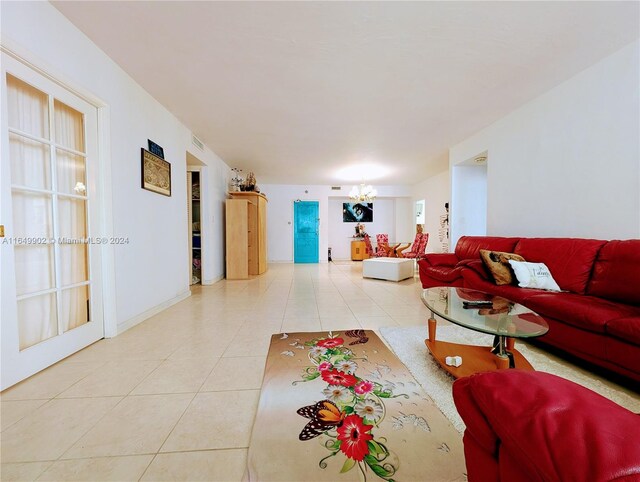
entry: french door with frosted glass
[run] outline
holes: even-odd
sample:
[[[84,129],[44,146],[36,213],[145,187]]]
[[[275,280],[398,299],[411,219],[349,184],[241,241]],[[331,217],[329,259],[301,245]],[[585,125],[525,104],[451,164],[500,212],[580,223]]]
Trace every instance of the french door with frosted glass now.
[[[100,247],[91,239],[92,223],[96,221],[97,195],[97,109],[76,95],[13,58],[2,53],[2,158],[0,212],[5,229],[5,238],[0,238],[2,363],[1,384],[4,389],[75,352],[103,337],[100,260]]]

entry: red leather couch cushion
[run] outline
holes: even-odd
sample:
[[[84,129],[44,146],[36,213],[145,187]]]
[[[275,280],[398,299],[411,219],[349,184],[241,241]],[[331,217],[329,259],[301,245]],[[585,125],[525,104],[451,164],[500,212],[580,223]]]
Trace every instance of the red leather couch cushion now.
[[[545,263],[561,289],[581,294],[585,292],[597,254],[606,241],[586,239],[558,238],[523,238],[518,243],[513,252],[524,257],[527,262],[540,262]]]
[[[503,285],[499,286],[488,279],[488,276],[479,274],[477,269],[463,269],[462,276],[464,280],[463,287],[481,291],[495,295],[501,296],[518,303],[524,304],[527,299],[535,295],[548,293],[547,291],[536,289],[525,289],[510,285]]]
[[[607,333],[633,345],[640,345],[640,316],[631,316],[633,317],[628,317],[612,320],[607,323],[605,329]]]
[[[616,337],[609,336],[604,341],[606,360],[616,367],[621,367],[621,369],[613,369],[637,381],[638,383],[637,387],[640,387],[640,376],[638,372],[639,349],[637,344],[631,344]]]
[[[452,387],[456,406],[467,427],[467,431],[480,445],[484,445],[484,452],[494,453],[499,465],[508,464],[513,480],[583,481],[640,480],[640,444],[636,442],[640,429],[640,416],[577,384],[548,373],[513,370],[501,370],[494,372],[486,372],[457,380]],[[491,480],[469,470],[469,482]],[[523,480],[512,472],[519,467]],[[474,457],[474,453],[467,453],[465,445],[465,457]],[[500,458],[495,452],[499,447]],[[467,462],[467,469],[474,465]]]
[[[423,272],[428,276],[434,279],[442,281],[445,286],[461,277],[462,267],[453,268],[440,266],[435,267],[427,267],[423,268]]]
[[[418,263],[427,266],[448,266],[452,267],[456,265],[459,260],[455,253],[429,253],[424,256]]]
[[[607,357],[604,341],[609,338],[606,334],[578,329],[574,326],[548,317],[544,317],[549,326],[549,331],[544,335],[531,341],[557,347],[563,351],[574,355],[580,358],[601,365],[606,362]]]
[[[581,329],[604,334],[606,325],[609,321],[625,316],[640,315],[640,309],[630,306],[608,301],[603,299],[585,295],[579,295],[572,293],[546,293],[533,296],[526,299],[526,306],[544,317],[550,317]]]
[[[462,236],[458,241],[455,249],[455,253],[460,260],[469,259],[479,259],[479,250],[484,249],[512,253],[520,238],[497,237],[481,236]]]
[[[588,294],[626,303],[640,305],[640,240],[628,240],[622,241],[614,240],[608,242],[600,251],[594,265],[592,276],[588,286]]]

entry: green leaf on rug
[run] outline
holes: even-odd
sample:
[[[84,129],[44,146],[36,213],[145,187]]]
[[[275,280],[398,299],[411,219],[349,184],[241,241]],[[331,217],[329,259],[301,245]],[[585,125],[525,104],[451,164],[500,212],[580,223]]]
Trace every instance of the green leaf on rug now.
[[[374,472],[378,476],[387,480],[388,477],[393,476],[394,472],[387,470],[383,466],[379,464],[377,459],[370,455],[366,455],[364,460]]]
[[[340,472],[341,473],[345,473],[351,470],[356,464],[356,460],[354,459],[347,458]]]
[[[370,453],[376,456],[380,454],[388,454],[388,451],[382,446],[374,440],[371,440],[367,442],[367,443]]]
[[[392,392],[385,390],[374,390],[374,394],[381,398],[391,398],[392,394]]]

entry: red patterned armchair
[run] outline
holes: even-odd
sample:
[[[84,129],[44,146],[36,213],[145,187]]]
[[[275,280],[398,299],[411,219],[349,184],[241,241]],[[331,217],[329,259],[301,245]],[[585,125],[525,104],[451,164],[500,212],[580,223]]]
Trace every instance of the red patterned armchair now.
[[[366,253],[369,258],[374,257],[375,257],[375,255],[371,242],[370,237],[368,234],[364,234],[364,241],[365,245]]]
[[[390,245],[389,247],[389,239],[388,234],[376,234],[376,242],[377,244],[374,257],[387,257],[389,254]]]
[[[398,257],[419,259],[426,255],[426,247],[428,242],[429,234],[427,233],[417,233],[414,242],[410,247],[409,251],[405,251],[406,247],[397,249]]]

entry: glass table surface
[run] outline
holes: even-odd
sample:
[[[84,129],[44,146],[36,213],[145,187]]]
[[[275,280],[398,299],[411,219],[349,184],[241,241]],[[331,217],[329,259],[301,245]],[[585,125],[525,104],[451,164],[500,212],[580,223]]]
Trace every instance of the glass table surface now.
[[[503,337],[516,338],[524,338],[537,337],[546,333],[550,327],[542,317],[526,307],[502,297],[470,289],[446,287],[436,287],[423,290],[421,297],[422,301],[431,312],[455,324],[480,332]],[[493,305],[465,308],[462,301],[476,301],[479,300],[491,301]]]

